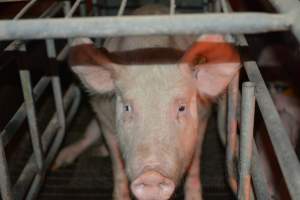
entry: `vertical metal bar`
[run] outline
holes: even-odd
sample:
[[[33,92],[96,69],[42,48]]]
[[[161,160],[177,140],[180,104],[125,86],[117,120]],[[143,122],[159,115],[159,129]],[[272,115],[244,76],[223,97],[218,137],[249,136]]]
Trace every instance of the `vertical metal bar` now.
[[[176,0],[170,0],[170,15],[174,15],[176,11]]]
[[[268,186],[264,171],[261,169],[263,169],[261,164],[259,160],[259,155],[255,141],[253,139],[253,145],[252,149],[253,149],[252,153],[251,172],[253,183],[255,194],[257,200],[262,200],[271,199],[270,195],[268,191]]]
[[[255,84],[251,82],[244,82],[242,86],[242,91],[241,114],[241,126],[239,148],[239,173],[238,196],[238,200],[250,200],[251,186],[250,165],[251,167],[252,151],[253,129],[254,125],[255,103],[255,99],[254,92]]]
[[[0,182],[1,196],[3,200],[12,200],[14,199],[13,196],[11,189],[11,185],[10,178],[8,170],[7,162],[4,148],[2,138],[0,135]]]
[[[237,155],[237,115],[238,99],[239,87],[238,89],[239,79],[239,74],[237,74],[233,79],[229,85],[228,92],[228,104],[227,129],[228,135],[227,135],[226,156],[226,163],[229,181],[229,183],[234,191],[237,191],[237,183],[235,178],[236,170],[236,166],[234,166],[234,160]]]
[[[121,4],[118,11],[117,16],[122,16],[123,15],[127,4],[127,0],[122,0]]]
[[[41,146],[41,142],[39,133],[37,125],[36,114],[33,97],[32,96],[32,91],[30,79],[30,72],[27,70],[20,70],[20,75],[23,93],[27,115],[28,122],[30,131],[30,134],[32,142],[34,154],[36,158],[37,163],[39,170],[43,170],[43,152]]]
[[[257,102],[264,120],[273,147],[282,173],[286,183],[292,199],[300,199],[300,166],[299,161],[292,146],[285,129],[282,123],[278,113],[263,79],[255,62],[245,62],[244,65],[248,76],[250,80],[256,84],[255,93],[257,100]]]
[[[88,15],[87,10],[86,4],[83,2],[82,1],[79,7],[80,16],[87,16]]]

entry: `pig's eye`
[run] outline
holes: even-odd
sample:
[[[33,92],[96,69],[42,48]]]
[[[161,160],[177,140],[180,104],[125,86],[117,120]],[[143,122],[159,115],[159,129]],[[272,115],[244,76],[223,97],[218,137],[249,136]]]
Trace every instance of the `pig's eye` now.
[[[128,105],[124,105],[124,111],[127,112],[132,112],[132,108],[131,105],[127,104]]]
[[[180,105],[178,109],[178,112],[184,112],[186,109],[186,105]]]

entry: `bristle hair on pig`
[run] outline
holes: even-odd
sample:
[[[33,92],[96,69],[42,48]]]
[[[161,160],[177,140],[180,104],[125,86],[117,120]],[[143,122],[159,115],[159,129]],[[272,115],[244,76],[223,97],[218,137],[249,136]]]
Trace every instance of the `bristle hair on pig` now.
[[[112,38],[107,40],[104,45],[105,50],[99,50],[93,45],[92,41],[86,38],[75,39],[69,53],[69,64],[90,94],[90,101],[108,148],[112,162],[114,181],[113,199],[130,199],[131,195],[140,200],[165,200],[171,198],[177,186],[185,174],[185,199],[202,199],[199,166],[202,142],[208,119],[212,101],[222,93],[240,68],[240,62],[239,55],[231,45],[226,43],[222,35],[202,35],[197,41],[192,42],[183,36],[141,36]],[[90,137],[85,137],[84,141],[71,150],[78,148],[83,149],[93,141],[87,138],[98,138],[97,134],[89,131]],[[141,13],[145,8],[150,15],[149,7],[142,7],[135,12]],[[154,14],[158,12],[158,8],[155,8]],[[100,134],[99,127],[96,131]],[[191,44],[187,49],[187,44]]]

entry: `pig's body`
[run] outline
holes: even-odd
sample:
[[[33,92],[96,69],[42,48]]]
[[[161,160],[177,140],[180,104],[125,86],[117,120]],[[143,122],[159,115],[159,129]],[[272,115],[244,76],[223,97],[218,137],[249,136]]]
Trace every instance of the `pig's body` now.
[[[187,53],[182,52],[193,42],[185,37],[173,36],[159,36],[127,37],[108,39],[105,43],[105,48],[110,52],[101,52],[94,48],[91,41],[87,39],[76,39],[70,53],[70,64],[73,70],[78,76],[91,95],[90,102],[98,120],[112,159],[114,182],[114,199],[130,199],[128,182],[131,182],[130,189],[139,200],[158,200],[169,199],[182,177],[186,172],[185,195],[186,199],[201,199],[201,186],[199,178],[199,160],[202,141],[207,123],[211,100],[221,93],[238,70],[240,65],[238,56],[231,46],[224,43],[223,37],[218,35],[203,36]],[[137,10],[134,14],[158,14],[167,12],[165,8],[154,6],[147,6]],[[76,149],[79,145],[86,147],[88,143],[94,142],[90,138],[98,138],[97,134],[90,132],[90,136],[70,149]],[[207,64],[199,64],[201,55],[206,58]],[[59,164],[64,156],[58,156]]]

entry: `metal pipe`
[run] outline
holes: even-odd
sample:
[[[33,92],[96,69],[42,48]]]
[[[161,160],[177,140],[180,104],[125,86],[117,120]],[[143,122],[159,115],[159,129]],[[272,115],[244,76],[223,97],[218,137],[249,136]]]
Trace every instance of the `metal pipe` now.
[[[187,34],[212,33],[252,33],[289,30],[292,23],[292,16],[285,14],[273,14],[257,13],[211,14],[185,14],[170,16],[166,15],[148,16],[99,17],[76,18],[68,19],[33,19],[13,21],[5,20],[0,20],[0,40],[23,39],[63,38],[76,37],[108,37],[130,35],[144,35],[167,34]]]
[[[117,16],[122,16],[123,15],[127,4],[127,0],[122,0],[118,11]]]
[[[65,17],[66,18],[72,17],[76,10],[80,4],[82,0],[76,0],[72,7],[71,7],[69,11]]]
[[[261,169],[262,169],[261,163],[259,161],[259,156],[255,142],[254,140],[253,142],[253,147],[251,167],[251,173],[254,187],[255,191],[255,195],[258,200],[262,200],[271,199],[269,194],[266,179],[264,173]],[[226,132],[227,128],[226,124],[227,118],[226,119],[227,107],[227,94],[225,94],[219,99],[218,104],[218,130],[219,136],[224,147],[226,146]],[[234,179],[237,180],[237,174],[234,174]],[[237,139],[237,144],[239,140],[240,139]],[[240,124],[240,122],[238,119],[238,123]],[[236,145],[239,146],[239,144]],[[232,191],[235,192],[237,191]]]
[[[33,157],[32,155],[26,164],[17,181],[13,188],[14,195],[16,200],[22,200],[27,192],[29,186],[32,182],[32,180],[34,177],[37,171],[36,165]],[[80,100],[80,93],[79,89],[75,86],[70,86],[65,95],[63,101],[64,108],[67,109],[69,108],[71,103],[72,103],[71,107],[69,110],[67,120],[68,124],[71,121],[74,116],[74,114],[78,107]],[[59,128],[57,120],[56,114],[55,112],[44,132],[42,136],[42,146],[44,150],[48,149]],[[46,157],[45,166],[45,168],[49,167],[49,163],[50,163],[48,154]]]
[[[298,0],[269,0],[270,3],[280,12],[286,13],[296,9],[299,9],[300,8],[300,4]]]
[[[254,139],[253,141],[252,152],[251,171],[252,178],[253,182],[254,189],[257,200],[264,200],[271,199],[271,197],[268,191],[268,186],[265,174],[263,170],[262,171],[263,168],[261,164],[259,159],[259,155],[255,141]]]
[[[241,126],[239,148],[239,173],[238,196],[238,200],[250,200],[251,188],[251,181],[250,170],[252,157],[253,133],[254,124],[255,106],[255,99],[254,92],[255,84],[251,82],[244,82],[242,86],[242,90],[241,113]]]
[[[29,126],[31,139],[36,161],[38,166],[39,170],[43,170],[43,152],[41,146],[41,142],[39,133],[37,125],[36,113],[35,108],[32,92],[30,77],[30,74],[28,70],[20,70],[20,76],[23,93],[27,115],[28,122]]]
[[[44,12],[38,17],[40,18],[44,18],[44,17],[46,18],[54,16],[61,8],[62,7],[62,3],[58,3],[56,2],[54,3]],[[5,48],[5,51],[12,51],[17,49],[25,42],[18,40],[16,40],[12,42]]]
[[[2,138],[4,146],[6,146],[17,131],[23,122],[25,120],[26,116],[25,104],[23,103],[19,108],[17,111],[7,124],[1,133]],[[40,79],[33,90],[33,94],[35,101],[37,101],[50,83],[50,78],[46,77],[44,77]]]
[[[170,14],[170,15],[174,15],[176,11],[176,0],[170,0],[170,4],[169,8],[170,6],[170,12],[169,10]]]
[[[269,136],[277,158],[279,163],[280,168],[286,183],[292,199],[300,199],[300,167],[298,159],[292,146],[285,129],[284,128],[278,113],[263,79],[255,62],[251,61],[252,62],[245,62],[244,65],[248,76],[251,82],[255,82],[256,86],[255,91],[255,95],[257,98],[257,102],[264,120]]]
[[[0,186],[1,196],[3,200],[12,200],[14,199],[13,196],[11,189],[11,183],[9,174],[8,169],[6,156],[2,139],[1,135],[0,138],[0,178],[1,176],[0,182]]]
[[[228,89],[227,114],[227,133],[226,156],[226,162],[228,177],[229,183],[234,192],[237,192],[237,182],[235,176],[236,172],[236,168],[234,160],[237,155],[237,110],[238,104],[239,82],[239,74],[237,74],[233,79],[229,85]]]
[[[24,6],[21,10],[21,11],[17,13],[17,15],[12,19],[15,20],[16,20],[20,18],[37,2],[37,0],[32,0]]]

